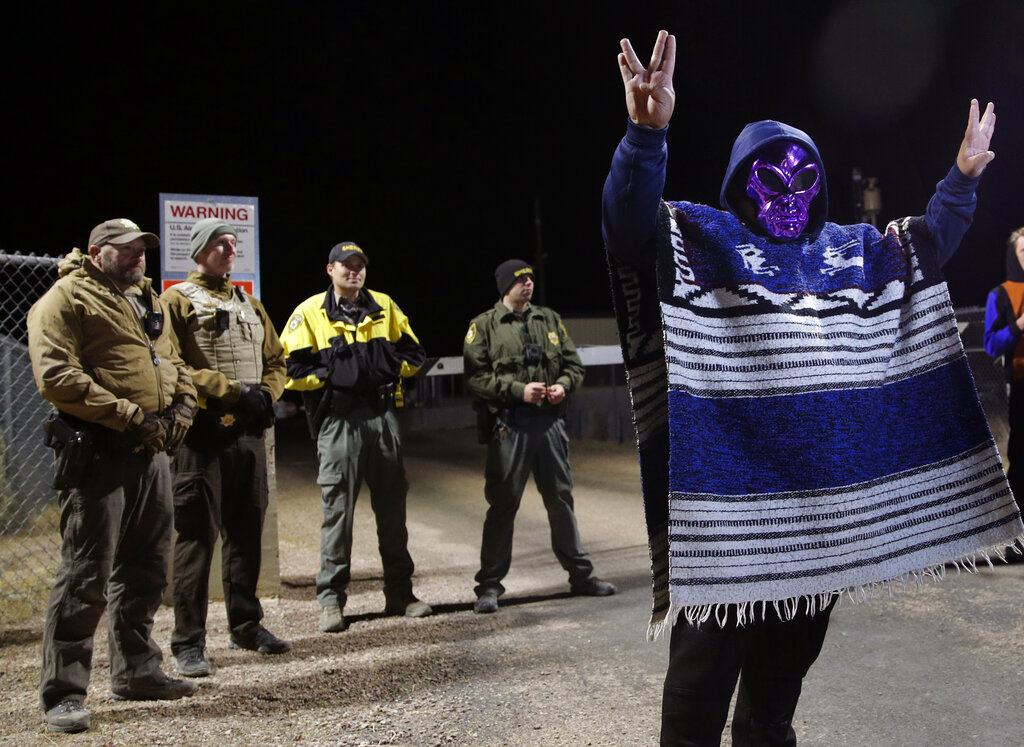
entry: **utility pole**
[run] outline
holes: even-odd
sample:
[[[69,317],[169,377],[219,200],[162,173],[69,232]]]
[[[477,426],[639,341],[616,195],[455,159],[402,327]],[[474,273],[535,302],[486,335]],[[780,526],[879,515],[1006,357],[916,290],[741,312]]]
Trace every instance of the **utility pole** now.
[[[546,306],[545,277],[545,267],[547,255],[544,251],[541,211],[541,198],[539,193],[535,194],[534,207],[535,250],[532,264],[535,272],[535,281],[534,298],[538,305]]]

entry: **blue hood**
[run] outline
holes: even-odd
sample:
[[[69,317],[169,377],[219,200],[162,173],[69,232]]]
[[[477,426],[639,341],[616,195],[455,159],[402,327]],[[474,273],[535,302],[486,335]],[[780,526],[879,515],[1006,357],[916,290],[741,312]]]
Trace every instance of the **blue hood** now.
[[[746,195],[746,182],[755,151],[764,146],[779,141],[793,141],[804,147],[813,157],[820,169],[821,184],[819,193],[811,205],[810,221],[800,238],[812,238],[819,233],[827,220],[828,210],[828,197],[826,173],[817,146],[807,134],[796,128],[774,120],[762,120],[746,125],[734,143],[728,167],[721,187],[720,202],[722,207],[743,220],[744,216],[737,206],[730,203],[729,194],[733,195],[736,202],[740,199],[750,200]],[[732,185],[737,180],[743,180],[740,184]]]

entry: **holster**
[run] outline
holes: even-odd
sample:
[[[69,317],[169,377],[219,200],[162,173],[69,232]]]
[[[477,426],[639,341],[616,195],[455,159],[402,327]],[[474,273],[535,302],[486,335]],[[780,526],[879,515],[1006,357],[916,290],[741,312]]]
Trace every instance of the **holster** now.
[[[52,483],[53,489],[66,490],[79,487],[85,478],[94,459],[96,451],[95,436],[83,423],[63,413],[56,412],[43,424],[45,445],[55,451],[55,468]]]
[[[302,391],[301,394],[309,432],[314,443],[317,441],[320,429],[327,415],[330,411],[331,397],[324,395],[329,393],[330,386],[327,384],[319,389]]]
[[[474,408],[476,412],[476,426],[478,443],[484,445],[489,444],[493,437],[496,420],[496,415],[485,405],[481,403]]]

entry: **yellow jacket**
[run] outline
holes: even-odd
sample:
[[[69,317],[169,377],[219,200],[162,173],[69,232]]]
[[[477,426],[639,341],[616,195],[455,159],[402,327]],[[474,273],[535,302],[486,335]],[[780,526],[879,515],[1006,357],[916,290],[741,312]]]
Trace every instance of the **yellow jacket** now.
[[[306,300],[295,309],[280,336],[285,353],[288,378],[285,389],[308,391],[323,388],[327,382],[335,389],[355,394],[372,393],[382,385],[399,384],[400,379],[414,375],[425,359],[425,352],[414,333],[406,316],[394,301],[386,294],[366,289],[362,290],[358,302],[363,316],[354,324],[339,311],[331,288]]]

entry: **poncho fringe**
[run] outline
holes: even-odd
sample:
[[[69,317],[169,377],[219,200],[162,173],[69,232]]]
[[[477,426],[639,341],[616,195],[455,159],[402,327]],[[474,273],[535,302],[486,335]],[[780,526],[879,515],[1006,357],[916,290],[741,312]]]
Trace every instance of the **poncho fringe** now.
[[[890,579],[814,594],[771,601],[762,600],[737,604],[709,604],[687,607],[678,607],[671,603],[662,616],[652,616],[647,631],[647,640],[653,642],[673,627],[680,616],[690,625],[699,626],[715,618],[719,625],[724,625],[729,614],[735,616],[737,624],[741,626],[753,621],[765,620],[765,611],[772,608],[780,620],[791,620],[799,608],[811,615],[826,607],[833,599],[837,600],[836,607],[841,607],[844,598],[855,604],[884,597],[892,597],[911,588],[911,581],[918,590],[929,580],[938,583],[945,580],[948,566],[952,566],[958,575],[962,572],[974,574],[980,572],[977,564],[981,562],[994,569],[993,558],[1006,563],[1009,550],[1024,557],[1024,534],[1009,544],[994,546],[943,564],[937,564]]]

